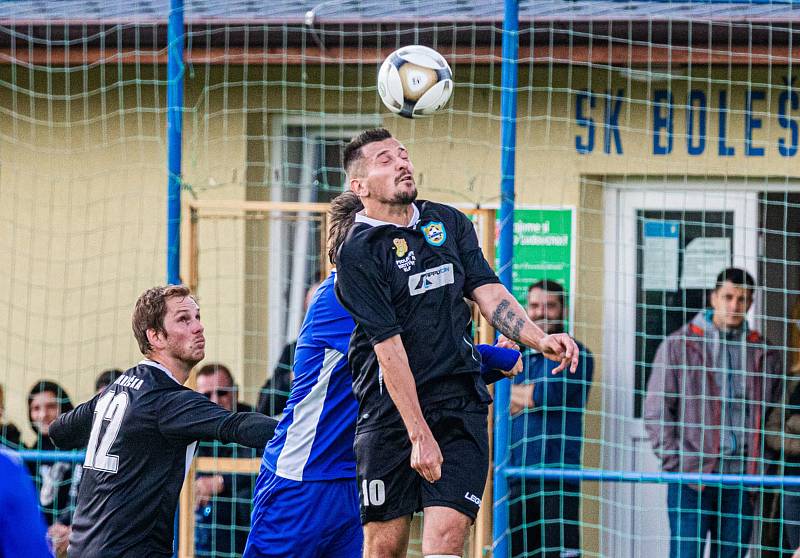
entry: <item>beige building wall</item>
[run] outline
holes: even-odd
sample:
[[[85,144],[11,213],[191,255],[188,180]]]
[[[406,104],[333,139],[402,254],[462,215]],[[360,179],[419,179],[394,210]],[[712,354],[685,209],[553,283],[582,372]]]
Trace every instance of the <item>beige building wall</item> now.
[[[109,367],[127,368],[142,358],[131,333],[130,318],[135,300],[144,289],[166,281],[166,193],[165,88],[156,81],[164,79],[165,69],[158,75],[152,67],[98,67],[76,71],[31,71],[18,67],[0,66],[0,111],[0,222],[3,226],[0,253],[4,266],[0,299],[0,380],[6,387],[6,416],[20,427],[27,442],[33,439],[27,421],[26,394],[35,381],[46,377],[62,383],[75,404],[91,397],[96,374]],[[216,96],[203,79],[187,83],[186,98],[194,110],[185,120],[184,169],[186,182],[199,198],[241,198],[246,155],[240,91]],[[243,307],[243,223],[231,221],[201,233],[201,242],[210,234],[226,240],[204,256],[202,265],[213,270],[214,281],[208,281],[199,294],[209,345],[208,359],[222,360],[240,371],[243,359],[241,338]]]
[[[77,403],[90,397],[95,374],[107,367],[126,368],[140,359],[128,325],[133,304],[141,290],[165,280],[166,99],[165,68],[114,66],[48,71],[0,65],[0,258],[6,264],[0,279],[0,380],[6,387],[6,413],[29,437],[24,396],[38,378],[58,379]],[[777,141],[790,137],[777,118],[785,68],[701,67],[644,83],[612,69],[558,66],[521,67],[520,80],[516,198],[518,203],[577,207],[577,334],[597,355],[595,385],[603,383],[603,251],[614,247],[603,246],[603,177],[622,177],[798,177],[797,158],[780,156]],[[270,197],[272,117],[279,114],[304,114],[325,123],[325,114],[383,113],[385,125],[409,146],[417,173],[421,197],[462,204],[498,204],[499,164],[499,70],[455,64],[457,85],[451,110],[431,118],[410,121],[387,115],[379,106],[373,83],[376,68],[332,67],[194,67],[187,77],[184,152],[185,196],[208,200],[262,200]],[[269,255],[264,249],[269,234],[264,221],[225,217],[201,219],[198,295],[209,341],[207,359],[229,363],[252,402],[268,371],[265,271]],[[708,100],[706,149],[700,157],[686,154],[686,90],[703,90]],[[653,92],[669,88],[673,94],[674,137],[671,155],[653,155]],[[586,421],[585,466],[600,467],[602,392],[594,388]],[[617,120],[622,154],[611,140],[609,153],[604,153],[605,91],[623,92]],[[764,156],[745,156],[745,95],[750,87],[766,91],[751,112],[763,121],[752,132],[752,146],[765,148]],[[594,108],[585,103],[583,117],[594,119],[594,148],[591,154],[578,153],[575,137],[587,142],[587,128],[576,123],[576,94],[586,89],[596,94]],[[586,547],[598,549],[598,487],[585,483]],[[728,144],[735,149],[735,156],[718,156],[719,91],[727,91]]]
[[[147,286],[164,280],[164,224],[163,183],[163,121],[158,114],[131,110],[135,102],[145,108],[158,107],[158,90],[148,86],[137,87],[109,87],[114,70],[107,70],[104,82],[100,80],[101,70],[70,73],[2,66],[0,137],[0,218],[3,228],[0,252],[4,264],[0,303],[0,380],[5,384],[7,416],[19,425],[30,441],[25,397],[33,382],[44,377],[61,382],[76,403],[90,396],[95,375],[105,367],[127,367],[135,361],[137,352],[130,329],[130,313],[137,294]]]

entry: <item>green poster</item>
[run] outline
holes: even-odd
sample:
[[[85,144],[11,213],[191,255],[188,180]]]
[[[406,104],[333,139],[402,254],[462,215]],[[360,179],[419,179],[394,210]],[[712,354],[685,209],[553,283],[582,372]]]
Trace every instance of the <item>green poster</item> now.
[[[573,210],[569,208],[565,209],[543,209],[516,209],[514,213],[514,257],[512,274],[513,280],[513,294],[525,308],[527,301],[527,290],[530,284],[543,279],[554,280],[563,286],[568,301],[572,292],[573,242],[572,228],[573,224]],[[498,216],[497,225],[499,234],[500,221]]]

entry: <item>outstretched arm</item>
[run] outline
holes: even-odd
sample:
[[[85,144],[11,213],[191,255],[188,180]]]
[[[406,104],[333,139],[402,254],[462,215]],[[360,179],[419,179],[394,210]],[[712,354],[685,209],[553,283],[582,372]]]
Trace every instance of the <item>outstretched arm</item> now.
[[[568,367],[573,374],[577,369],[579,358],[579,350],[574,340],[568,334],[555,334],[547,335],[529,319],[521,306],[502,284],[492,283],[477,287],[471,292],[470,296],[478,305],[483,316],[501,333],[507,337],[539,351],[549,359],[560,363],[552,372],[558,373]]]
[[[441,476],[441,465],[443,461],[440,449],[422,413],[414,379],[408,363],[408,359],[400,335],[395,335],[373,346],[379,362],[385,385],[402,418],[412,444],[411,465],[423,478],[430,482],[436,482]]]
[[[164,413],[159,417],[159,429],[166,438],[186,440],[218,440],[224,443],[236,443],[261,450],[273,436],[277,421],[260,413],[252,412],[231,413],[198,393],[190,390],[180,390],[169,394],[163,406]]]

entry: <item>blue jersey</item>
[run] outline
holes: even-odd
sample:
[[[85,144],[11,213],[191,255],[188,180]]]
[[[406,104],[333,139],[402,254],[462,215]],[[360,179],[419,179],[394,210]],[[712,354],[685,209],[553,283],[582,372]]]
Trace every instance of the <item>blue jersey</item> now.
[[[331,480],[357,477],[353,448],[355,424],[358,406],[352,391],[352,379],[347,360],[348,345],[355,325],[348,313],[341,307],[334,294],[335,271],[318,288],[309,307],[298,338],[294,364],[295,377],[283,417],[264,452],[263,465],[278,476],[293,480]]]

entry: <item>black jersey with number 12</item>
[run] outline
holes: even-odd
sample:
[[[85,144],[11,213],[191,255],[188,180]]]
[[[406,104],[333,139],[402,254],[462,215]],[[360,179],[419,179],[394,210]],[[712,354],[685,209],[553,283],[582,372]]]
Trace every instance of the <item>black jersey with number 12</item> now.
[[[432,403],[472,392],[484,401],[491,401],[487,389],[480,377],[480,357],[472,342],[471,310],[465,300],[479,286],[500,282],[483,255],[472,223],[463,213],[447,205],[422,200],[415,202],[419,214],[417,220],[404,227],[357,218],[338,253],[336,295],[357,323],[350,344],[349,359],[354,379],[353,388],[359,403],[358,432],[364,432],[398,420],[399,414],[385,388],[373,346],[397,334],[402,338],[423,410]]]
[[[58,418],[50,428],[50,437],[62,449],[86,448],[83,477],[80,485],[68,553],[70,557],[87,558],[173,556],[174,519],[180,490],[195,451],[196,441],[218,439],[224,442],[236,442],[253,447],[263,447],[274,432],[276,421],[258,413],[231,413],[200,394],[179,384],[166,369],[151,361],[143,361],[94,398]]]

